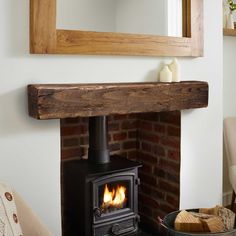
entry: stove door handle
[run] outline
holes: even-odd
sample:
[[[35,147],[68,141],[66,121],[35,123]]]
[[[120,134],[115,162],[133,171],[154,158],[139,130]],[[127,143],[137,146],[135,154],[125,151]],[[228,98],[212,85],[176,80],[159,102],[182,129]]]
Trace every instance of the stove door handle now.
[[[101,217],[102,215],[102,210],[100,208],[96,207],[95,209],[94,207],[94,215],[97,217]]]

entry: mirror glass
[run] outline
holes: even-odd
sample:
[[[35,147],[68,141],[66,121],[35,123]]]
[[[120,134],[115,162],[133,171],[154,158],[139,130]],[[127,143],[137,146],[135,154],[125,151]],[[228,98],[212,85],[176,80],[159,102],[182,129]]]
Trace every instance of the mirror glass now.
[[[171,36],[182,37],[182,0],[57,0],[57,29],[81,30],[85,31],[108,32],[155,35],[166,36]]]

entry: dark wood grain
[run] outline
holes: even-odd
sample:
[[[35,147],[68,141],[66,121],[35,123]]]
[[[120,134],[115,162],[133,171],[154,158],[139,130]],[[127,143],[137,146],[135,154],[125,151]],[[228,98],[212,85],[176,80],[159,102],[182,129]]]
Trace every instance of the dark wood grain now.
[[[185,81],[187,82],[173,83],[128,83],[106,84],[37,84],[28,86],[29,115],[37,119],[57,119],[82,116],[83,117],[105,115],[134,113],[170,111],[206,107],[208,104],[208,85],[206,82],[194,81]]]

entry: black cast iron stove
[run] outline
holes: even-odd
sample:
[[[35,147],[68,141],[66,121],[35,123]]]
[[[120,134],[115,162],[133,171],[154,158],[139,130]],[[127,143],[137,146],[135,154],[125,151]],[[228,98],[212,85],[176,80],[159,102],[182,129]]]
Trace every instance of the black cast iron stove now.
[[[139,215],[138,214],[138,186],[140,181],[138,177],[138,169],[141,165],[137,163],[118,156],[114,156],[110,157],[108,146],[107,121],[105,116],[93,117],[89,118],[89,143],[88,160],[78,160],[66,162],[63,166],[64,204],[64,226],[66,229],[66,236],[98,236],[131,235],[135,234],[138,230]]]

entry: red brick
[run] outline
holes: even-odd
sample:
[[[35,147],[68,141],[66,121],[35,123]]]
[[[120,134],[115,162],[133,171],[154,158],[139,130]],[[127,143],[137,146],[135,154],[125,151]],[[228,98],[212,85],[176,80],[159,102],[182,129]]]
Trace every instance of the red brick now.
[[[180,112],[164,112],[160,113],[160,121],[165,123],[177,125],[181,126],[180,125],[180,119],[181,117]]]
[[[165,180],[159,179],[158,184],[159,189],[166,192],[171,193],[175,195],[179,195],[179,186],[176,186],[176,185]]]
[[[136,150],[134,151],[128,151],[128,152],[127,155],[128,153],[128,158],[134,160],[138,159],[137,158],[137,151]]]
[[[120,124],[116,122],[117,123],[111,122],[108,124],[108,128],[109,132],[115,131],[119,131],[120,127]]]
[[[127,133],[125,132],[121,132],[123,133],[119,133],[113,134],[113,140],[116,141],[122,141],[126,139],[127,137]]]
[[[151,216],[142,214],[142,212],[140,212],[141,221],[143,225],[148,225],[152,227],[150,228],[155,228],[155,227],[157,228],[158,227],[156,218],[155,218]],[[156,232],[159,232],[159,229],[155,229]],[[165,235],[164,233],[163,235]],[[159,233],[158,234],[159,236]]]
[[[61,136],[77,135],[88,133],[86,132],[88,131],[86,126],[84,125],[77,125],[75,126],[65,126],[61,127]]]
[[[152,208],[146,205],[144,206],[140,204],[139,211],[140,212],[145,215],[152,216]]]
[[[152,199],[150,195],[139,194],[139,199],[143,206],[147,206],[155,208],[158,208],[159,207],[159,203],[154,199]]]
[[[165,160],[161,158],[160,157],[159,166],[158,164],[159,168],[162,168],[166,171],[170,173],[180,173],[180,163],[178,162],[174,162]]]
[[[137,134],[138,136],[137,130],[133,131],[129,131],[128,134],[128,138],[131,139],[137,139]]]
[[[165,147],[163,147],[159,145],[153,145],[153,146],[152,150],[154,155],[160,156],[164,157],[165,156],[165,152],[166,152],[164,148]]]
[[[139,124],[139,129],[147,130],[148,131],[152,131],[153,126],[151,122],[143,121],[142,120]]]
[[[158,166],[154,168],[154,174],[158,177],[165,177],[165,172],[164,168],[162,168]]]
[[[139,113],[130,113],[132,114],[128,114],[128,119],[137,119],[139,115]]]
[[[166,202],[173,206],[174,208],[178,209],[179,207],[179,195],[178,197],[176,196],[171,195],[167,194],[166,198]]]
[[[74,118],[69,118],[61,119],[61,122],[62,120],[64,124],[76,124],[80,122],[80,118],[78,117]]]
[[[159,207],[158,209],[154,209],[153,214],[153,218],[156,219],[159,217],[162,219],[164,219],[165,215],[166,217],[167,212],[163,212]],[[166,234],[166,230],[164,227],[164,230],[162,226],[162,229],[160,226],[160,230],[159,228],[161,234],[159,235],[168,235]]]
[[[180,137],[180,127],[178,127],[168,126],[167,131],[168,135],[178,137]]]
[[[141,145],[142,150],[147,152],[151,152],[152,148],[152,145],[150,143],[142,142]]]
[[[127,150],[128,149],[136,149],[138,144],[137,143],[136,139],[135,141],[125,141],[122,146],[123,148],[123,149]]]
[[[152,189],[152,196],[157,199],[162,200],[166,199],[165,198],[165,194],[166,196],[165,192],[160,189]]]
[[[161,124],[155,124],[154,126],[154,130],[159,133],[163,133],[161,134],[165,133],[166,128],[165,125]]]
[[[67,138],[63,139],[63,147],[71,147],[78,146],[79,145],[79,141],[77,137],[75,138]]]
[[[80,119],[82,123],[88,124],[89,118],[90,117],[81,117]]]
[[[121,157],[127,158],[128,154],[128,153],[124,151],[120,151],[119,154]]]
[[[127,117],[127,114],[122,114],[124,115],[114,115],[112,116],[113,120],[123,120],[127,119],[128,115]]]
[[[145,185],[145,184],[141,182],[140,192],[150,195],[152,192],[152,190],[150,186],[149,185]]]
[[[144,163],[142,163],[142,167],[141,168],[142,172],[147,173],[152,173],[152,166],[148,164]]]
[[[61,157],[63,160],[71,158],[75,158],[75,157],[79,158],[81,154],[81,149],[79,148],[72,148],[74,149],[70,148],[72,149],[65,149],[61,151]]]
[[[137,129],[137,120],[126,120],[122,122],[121,128],[127,130],[133,129]]]
[[[159,137],[158,135],[152,133],[146,132],[142,132],[141,130],[139,133],[139,138],[140,140],[144,140],[149,141],[154,143],[158,143],[160,138]]]
[[[180,149],[180,140],[178,138],[166,136],[161,138],[161,143],[167,147],[173,148]]]
[[[178,207],[172,206],[165,203],[161,203],[160,206],[160,207],[162,210],[163,211],[167,213],[167,214],[172,212],[178,210]]]
[[[143,113],[139,114],[139,119],[150,121],[156,121],[154,122],[159,121],[159,113],[155,112],[151,113]]]
[[[180,177],[179,174],[175,174],[171,173],[171,174],[167,172],[165,178],[166,179],[170,182],[175,183],[176,183],[176,186],[179,186],[180,181]]]
[[[111,152],[120,150],[121,148],[121,144],[119,143],[112,143],[114,144],[109,144],[109,148]]]
[[[80,144],[83,145],[88,145],[89,143],[89,137],[87,136],[81,136],[80,139]]]
[[[172,160],[179,161],[180,161],[180,151],[176,150],[168,150],[168,158]]]
[[[151,164],[157,164],[157,159],[158,161],[157,157],[146,153],[139,153],[139,159],[142,161],[147,162]]]
[[[156,186],[156,177],[155,177],[151,175],[149,175],[140,171],[139,176],[141,180],[141,182],[146,183],[144,184],[148,184],[152,186]]]

